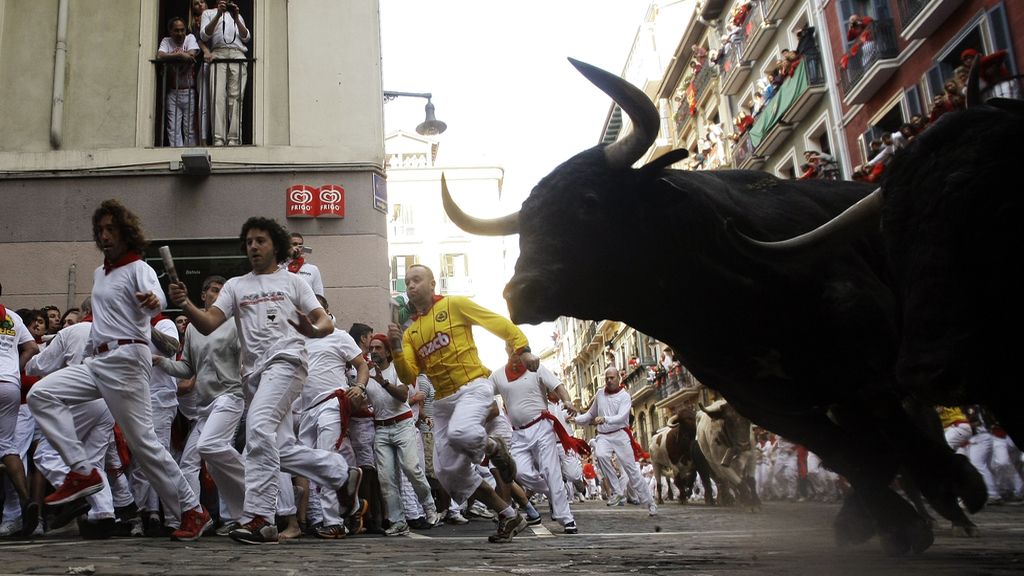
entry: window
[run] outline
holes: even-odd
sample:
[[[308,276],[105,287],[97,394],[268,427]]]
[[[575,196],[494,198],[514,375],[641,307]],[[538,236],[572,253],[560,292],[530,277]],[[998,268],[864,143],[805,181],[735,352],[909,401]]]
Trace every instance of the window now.
[[[225,115],[224,143],[253,144],[253,57],[256,38],[253,32],[255,28],[253,4],[257,0],[233,0],[239,7],[240,14],[250,32],[250,40],[245,44],[247,51],[244,59],[207,63],[200,57],[193,66],[177,60],[171,61],[156,59],[160,41],[168,36],[168,24],[171,18],[180,17],[185,21],[186,34],[192,34],[198,42],[202,42],[199,31],[200,13],[192,14],[192,0],[160,0],[157,28],[158,45],[152,47],[154,72],[156,79],[156,88],[154,146],[208,146],[214,144],[214,117],[221,117],[220,110],[226,110],[226,103],[212,97],[212,87],[217,85],[218,78],[224,80],[238,75],[245,78],[243,87],[241,114],[229,118]],[[216,8],[215,0],[207,0],[208,8]],[[238,142],[227,142],[235,138]]]
[[[407,204],[393,203],[390,217],[391,231],[391,236],[397,238],[415,236],[416,231],[414,214],[411,206]]]
[[[443,254],[441,258],[440,283],[440,288],[442,293],[467,293],[471,291],[472,286],[469,276],[468,259],[466,254],[458,253]]]
[[[396,255],[391,258],[391,288],[392,292],[405,292],[406,289],[405,280],[406,273],[409,267],[418,263],[418,257],[414,255]]]
[[[240,249],[240,244],[237,238],[225,239],[161,240],[153,240],[144,253],[145,261],[157,271],[159,280],[166,293],[170,281],[164,269],[163,261],[158,250],[160,246],[168,246],[174,259],[175,268],[180,281],[185,282],[191,301],[201,306],[200,298],[203,280],[212,274],[230,278],[248,273],[252,269],[248,259]],[[169,308],[164,312],[179,312],[178,308]]]

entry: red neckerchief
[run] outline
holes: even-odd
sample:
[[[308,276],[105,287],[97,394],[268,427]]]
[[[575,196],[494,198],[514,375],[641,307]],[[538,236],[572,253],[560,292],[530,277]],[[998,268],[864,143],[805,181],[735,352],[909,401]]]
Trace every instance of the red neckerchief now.
[[[167,318],[161,314],[163,313],[158,313],[158,314],[154,316],[151,320],[151,326],[156,326],[157,323],[162,320],[166,319]]]
[[[103,267],[105,274],[109,274],[112,270],[141,259],[141,254],[137,252],[128,252],[112,264],[105,259],[104,262]]]
[[[288,263],[287,268],[289,272],[294,273],[298,273],[301,268],[305,262],[303,257],[297,257],[299,258],[294,258]]]
[[[564,427],[559,419],[549,411],[546,410],[541,413],[541,418],[546,419],[552,422],[553,430],[558,438],[565,452],[573,451],[582,456],[591,454],[590,446],[586,441],[573,437]]]
[[[38,345],[42,345],[43,343],[43,341],[42,336],[34,336],[33,338],[36,344]]]
[[[526,373],[526,368],[524,364],[520,362],[514,363],[510,360],[504,367],[506,378],[510,383],[518,379]]]
[[[613,395],[618,393],[624,389],[620,386],[618,389],[613,392],[608,390],[607,387],[604,390],[607,396],[608,395]]]
[[[434,295],[430,306],[425,310],[421,312],[417,311],[417,312],[413,314],[412,319],[414,320],[419,318],[427,313],[431,309],[433,305],[445,297],[441,295]]]
[[[91,313],[86,315],[79,320],[79,322],[91,322],[93,321],[93,317]]]

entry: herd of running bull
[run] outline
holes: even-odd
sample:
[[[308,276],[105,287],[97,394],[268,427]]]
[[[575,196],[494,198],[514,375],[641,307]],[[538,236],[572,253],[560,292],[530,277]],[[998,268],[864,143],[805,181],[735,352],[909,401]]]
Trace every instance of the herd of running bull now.
[[[578,153],[539,182],[517,212],[497,219],[478,219],[460,210],[443,185],[443,199],[450,218],[467,231],[487,235],[520,234],[521,253],[505,295],[514,323],[536,323],[566,317],[619,320],[670,345],[689,371],[756,424],[807,447],[852,485],[833,526],[839,544],[861,543],[878,534],[885,550],[894,554],[925,551],[934,541],[929,523],[890,486],[897,473],[915,484],[934,510],[955,523],[984,506],[987,491],[977,471],[943,442],[933,405],[987,404],[1018,445],[1024,445],[1023,393],[1014,359],[1022,348],[1021,260],[1013,222],[1022,213],[1021,196],[1006,176],[1022,155],[1024,102],[981,98],[977,70],[971,72],[965,111],[945,115],[894,158],[879,189],[859,182],[779,179],[761,172],[737,170],[687,172],[668,168],[688,155],[686,150],[671,151],[638,168],[633,167],[655,141],[660,116],[648,96],[619,77],[581,62],[570,60],[584,76],[613,99],[631,119],[633,129],[621,140]],[[627,274],[608,274],[609,263],[629,263],[629,269],[646,271],[642,282]]]

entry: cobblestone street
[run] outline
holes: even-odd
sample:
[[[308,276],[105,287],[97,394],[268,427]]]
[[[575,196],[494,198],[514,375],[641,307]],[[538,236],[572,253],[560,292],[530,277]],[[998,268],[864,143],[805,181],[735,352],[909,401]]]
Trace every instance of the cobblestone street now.
[[[188,544],[159,539],[118,539],[84,542],[72,533],[31,541],[7,541],[0,543],[1,572],[20,574],[65,574],[72,570],[100,575],[130,574],[186,576],[196,574],[489,574],[546,575],[569,574],[677,574],[702,575],[790,574],[839,575],[888,574],[939,576],[973,574],[1020,574],[1024,567],[1024,506],[990,507],[973,518],[982,531],[980,539],[953,538],[947,524],[936,530],[935,544],[922,555],[888,558],[875,540],[853,549],[837,549],[832,540],[831,521],[839,506],[819,503],[766,503],[761,513],[693,505],[665,504],[655,519],[634,505],[611,509],[594,501],[574,506],[581,533],[572,537],[561,534],[558,526],[550,522],[529,529],[509,545],[492,545],[485,540],[494,527],[488,520],[473,520],[469,525],[442,527],[397,538],[363,536],[334,542],[305,538],[271,546],[243,546],[226,538],[210,537]]]

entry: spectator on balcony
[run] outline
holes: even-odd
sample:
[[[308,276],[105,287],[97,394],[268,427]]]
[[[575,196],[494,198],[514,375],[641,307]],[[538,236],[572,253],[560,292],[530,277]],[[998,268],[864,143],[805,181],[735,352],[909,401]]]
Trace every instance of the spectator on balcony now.
[[[247,79],[247,62],[238,61],[246,58],[247,49],[245,45],[250,41],[251,35],[236,3],[219,0],[216,8],[203,11],[200,31],[202,40],[207,42],[213,54],[213,93],[211,98],[213,105],[213,146],[241,145],[241,124],[244,95]],[[232,62],[222,62],[222,60],[236,60]]]
[[[737,137],[747,132],[754,125],[754,117],[749,113],[744,110],[741,110],[734,120],[734,122],[737,132],[736,131]]]
[[[798,39],[798,43],[795,52],[801,57],[813,54],[815,55],[819,53],[815,37],[816,31],[814,26],[806,25],[795,32]]]
[[[796,71],[801,59],[800,54],[796,51],[788,49],[783,49],[781,53],[782,57],[778,65],[778,75],[781,79],[780,83],[786,79],[795,75]]]
[[[194,123],[196,96],[194,90],[194,63],[201,50],[194,36],[187,33],[184,20],[179,17],[173,17],[168,21],[167,28],[168,36],[162,39],[156,57],[163,64],[162,75],[165,88],[165,104],[167,144],[172,147],[195,146],[195,140],[193,127]]]
[[[748,16],[752,7],[753,0],[741,0],[733,9],[731,13],[731,23],[738,27],[742,27]]]
[[[1006,50],[1000,50],[981,57],[976,49],[968,48],[961,53],[961,62],[969,68],[977,59],[979,68],[979,87],[985,97],[994,96],[1008,98],[1019,98],[1019,92],[1015,83],[1005,81],[1011,80],[1011,74],[1006,64],[1008,54]],[[985,93],[987,89],[989,93]]]
[[[874,20],[870,17],[854,14],[848,19],[847,41],[852,43],[847,53],[841,58],[841,67],[846,70],[849,58],[860,54],[861,62],[864,67],[872,61],[875,50],[873,27]]]
[[[815,150],[806,150],[804,153],[805,160],[812,170],[814,178],[831,179],[838,179],[838,168],[835,159],[832,155]]]
[[[197,135],[200,143],[206,144],[209,136],[208,110],[209,106],[209,68],[213,58],[213,54],[208,45],[201,37],[202,15],[208,8],[206,0],[192,0],[190,7],[190,15],[187,28],[189,33],[195,37],[202,53],[202,63],[198,72],[196,81],[198,94],[199,114]]]

